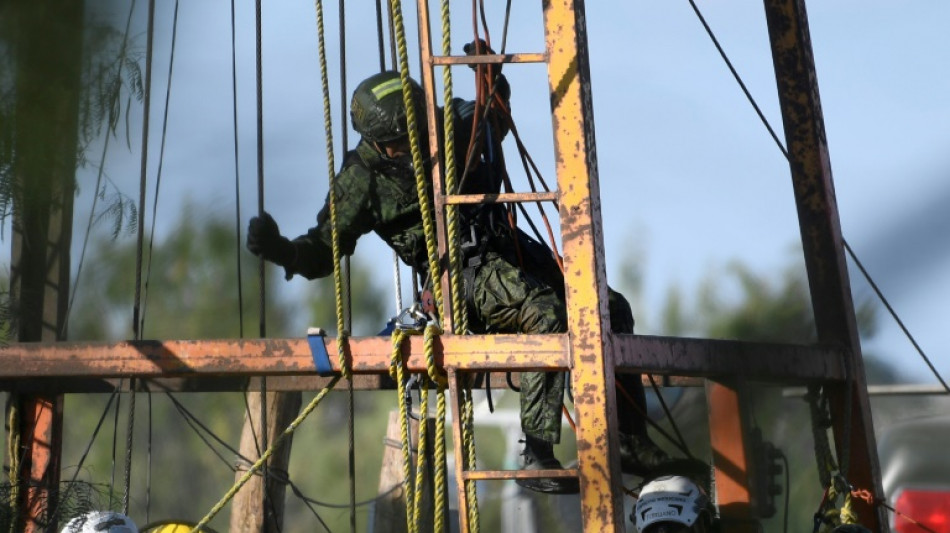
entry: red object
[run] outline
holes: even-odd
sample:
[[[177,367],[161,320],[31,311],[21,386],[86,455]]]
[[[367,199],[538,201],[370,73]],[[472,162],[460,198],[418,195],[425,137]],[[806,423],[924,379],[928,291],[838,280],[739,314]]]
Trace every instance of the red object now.
[[[895,518],[896,532],[901,533],[924,533],[929,531],[910,521],[914,520],[938,533],[950,533],[950,491],[944,490],[934,490],[904,489],[897,498],[894,507],[898,514]]]

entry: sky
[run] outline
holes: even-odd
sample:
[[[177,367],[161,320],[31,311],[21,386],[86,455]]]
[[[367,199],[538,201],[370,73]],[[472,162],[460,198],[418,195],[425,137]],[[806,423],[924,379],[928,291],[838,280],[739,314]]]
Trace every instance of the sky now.
[[[687,0],[587,2],[592,87],[608,281],[620,279],[627,258],[638,259],[644,280],[639,294],[628,294],[637,309],[639,334],[661,334],[659,312],[671,286],[679,287],[689,299],[710,272],[723,272],[731,261],[739,261],[761,275],[779,275],[800,260],[797,220],[788,165],[711,42]],[[950,212],[944,206],[950,199],[950,109],[945,96],[950,93],[950,43],[942,21],[950,20],[950,3],[934,1],[896,2],[840,0],[808,3],[812,41],[843,235],[901,318],[940,372],[950,377],[950,328],[945,327],[950,283]],[[238,103],[238,168],[242,226],[258,210],[254,11],[252,3],[239,2],[236,20],[237,94],[232,92],[230,2],[183,2],[179,7],[157,216],[152,216],[170,57],[174,2],[157,3],[146,221],[162,239],[187,201],[195,214],[220,213],[233,219],[236,207],[233,102]],[[314,3],[275,2],[264,5],[262,24],[264,182],[263,203],[289,237],[305,232],[326,196],[328,176]],[[739,74],[780,138],[782,129],[763,7],[759,3],[698,1],[698,5]],[[512,109],[520,132],[548,183],[555,183],[547,83],[543,65],[509,65],[504,69],[513,86]],[[379,68],[374,1],[346,2],[346,91]],[[878,333],[863,350],[884,357],[915,383],[936,383],[911,344],[881,308]],[[137,199],[140,170],[141,108],[130,115],[132,147],[115,142],[106,161],[106,173],[125,194]],[[506,48],[511,53],[544,51],[540,2],[514,2]],[[342,160],[338,12],[328,4],[325,19],[337,167]],[[354,259],[378,268],[381,286],[392,286],[392,256],[376,237],[362,239]],[[454,54],[472,38],[470,3],[454,2],[452,36]],[[89,168],[80,173],[77,222],[87,217],[96,173]],[[493,46],[500,50],[504,18],[503,2],[494,2],[488,15]],[[456,96],[473,97],[472,73],[465,67],[453,69]],[[848,264],[856,302],[875,297],[853,264]],[[144,51],[145,1],[134,12],[136,45]],[[307,282],[298,278],[277,289],[288,295],[299,292]],[[406,3],[406,19],[414,18],[414,2]],[[411,51],[415,47],[414,29],[408,29]],[[412,75],[420,77],[414,53]]]

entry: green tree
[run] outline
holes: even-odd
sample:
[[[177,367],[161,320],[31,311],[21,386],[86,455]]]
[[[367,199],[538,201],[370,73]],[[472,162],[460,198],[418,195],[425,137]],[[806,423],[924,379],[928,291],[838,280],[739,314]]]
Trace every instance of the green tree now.
[[[145,246],[144,287],[141,304],[144,337],[158,339],[238,338],[242,319],[245,333],[257,331],[259,301],[258,260],[238,245],[233,225],[222,218],[198,219],[194,206],[186,202],[167,238]],[[146,517],[144,495],[151,493],[151,516],[200,518],[233,483],[232,459],[223,460],[212,452],[180,413],[172,399],[162,394],[161,381],[149,384],[157,393],[138,403],[135,429],[132,497],[134,516],[141,525]],[[113,340],[127,338],[131,335],[136,276],[136,243],[132,240],[103,237],[94,244],[72,311],[71,338],[85,340]],[[174,395],[176,400],[225,442],[236,448],[246,403],[241,393],[191,393]],[[101,395],[68,395],[63,461],[66,476],[72,475],[109,398]],[[97,440],[92,454],[84,461],[80,479],[113,485],[112,490],[121,496],[122,467],[113,467],[113,454],[123,455],[126,446],[110,444],[116,436],[124,443],[127,402],[123,398],[120,415],[105,418],[110,423]],[[279,337],[288,335],[286,326],[292,313],[290,303],[277,300],[275,291],[269,291],[266,305],[269,334]],[[243,313],[238,304],[238,257],[243,279]],[[283,282],[277,269],[268,266],[268,286]],[[233,453],[217,448],[223,456],[233,458]],[[147,454],[153,466],[149,475]]]
[[[817,338],[804,268],[800,263],[794,263],[778,274],[758,274],[739,263],[732,263],[722,272],[711,272],[697,291],[695,307],[688,307],[679,289],[671,287],[666,305],[661,314],[666,333],[671,335],[801,344],[813,344]],[[799,396],[786,396],[780,383],[752,383],[753,425],[760,429],[765,439],[776,445],[788,459],[789,468],[785,475],[790,476],[789,523],[793,529],[800,529],[802,524],[809,524],[822,497],[811,430],[811,422],[807,403]],[[701,389],[687,389],[674,410],[673,419],[694,453],[709,460],[709,432],[705,400]],[[893,383],[900,377],[895,368],[872,354],[864,354],[869,382]],[[856,303],[857,324],[863,338],[870,338],[875,330],[875,307],[869,300]],[[763,523],[766,531],[782,531],[784,495],[775,499],[776,515]]]
[[[12,261],[10,269],[10,310],[1,329],[16,332],[17,341],[63,340],[70,281],[70,247],[72,236],[76,169],[82,157],[84,133],[102,118],[85,106],[84,89],[89,87],[83,60],[100,51],[93,46],[86,50],[88,30],[83,2],[31,2],[16,0],[0,4],[0,222],[5,224],[12,218]],[[23,437],[26,448],[36,448],[34,439],[56,442],[60,439],[61,417],[58,413],[62,398],[58,396],[11,395],[5,411],[16,424],[10,439]],[[58,481],[59,465],[57,456],[47,463],[32,463],[37,454],[8,454],[9,470],[16,485],[32,484],[38,498],[50,497]],[[41,431],[34,431],[33,422],[15,416],[42,403],[51,407],[36,419]],[[33,505],[28,491],[13,490],[12,506]],[[108,108],[115,115],[120,107],[111,104]],[[33,522],[34,514],[21,518]]]
[[[147,291],[142,294],[145,338],[166,339],[236,338],[239,334],[235,230],[222,219],[195,219],[198,210],[186,202],[168,237],[147,247]],[[178,413],[170,398],[152,393],[148,408],[137,402],[133,499],[134,519],[144,522],[146,445],[150,444],[145,421],[151,416],[151,518],[201,518],[233,483],[233,452],[213,446],[226,460],[215,455]],[[294,491],[323,502],[347,504],[347,396],[342,382],[295,434],[289,474],[293,485],[287,497],[285,531],[313,529],[317,519]],[[130,336],[135,278],[135,243],[103,237],[94,244],[74,305],[70,328],[72,338],[86,340],[120,339]],[[388,410],[396,407],[395,392],[357,392],[356,401],[358,450],[356,459],[358,500],[372,499],[377,492]],[[269,337],[303,336],[303,332],[287,330],[295,313],[309,316],[308,324],[321,325],[335,335],[335,298],[332,278],[310,281],[299,302],[280,301],[283,270],[268,264],[267,319]],[[246,400],[238,393],[187,393],[173,396],[228,445],[237,448]],[[358,335],[381,331],[388,317],[383,296],[392,292],[372,278],[356,257],[352,263],[351,283],[354,330]],[[70,476],[108,399],[106,395],[71,395],[67,397],[66,474]],[[114,453],[111,443],[115,434],[124,441],[126,414],[122,405],[118,428],[112,428],[112,413],[79,478],[97,482],[112,479],[112,453],[124,454],[121,443]],[[258,315],[257,259],[241,249],[243,283],[245,335],[256,336]],[[314,507],[333,532],[348,528],[348,510]],[[220,531],[228,530],[227,517],[220,516],[211,524]],[[369,506],[359,508],[360,523],[365,523]],[[306,392],[302,399],[308,403],[315,393]],[[122,479],[121,472],[115,474],[116,484]]]

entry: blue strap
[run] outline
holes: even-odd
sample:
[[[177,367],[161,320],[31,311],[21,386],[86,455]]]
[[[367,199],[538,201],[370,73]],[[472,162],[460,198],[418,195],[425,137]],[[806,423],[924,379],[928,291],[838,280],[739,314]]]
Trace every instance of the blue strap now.
[[[308,333],[308,341],[315,367],[319,376],[328,377],[336,374],[331,365],[324,340],[324,336],[322,332],[318,333]]]

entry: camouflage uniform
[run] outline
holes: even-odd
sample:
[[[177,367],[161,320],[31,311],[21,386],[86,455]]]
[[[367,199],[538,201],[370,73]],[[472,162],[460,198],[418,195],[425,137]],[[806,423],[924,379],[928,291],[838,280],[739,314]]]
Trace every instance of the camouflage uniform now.
[[[549,250],[519,230],[513,233],[503,222],[503,206],[467,207],[462,216],[462,235],[477,235],[473,246],[465,247],[466,265],[465,276],[470,329],[477,333],[554,333],[567,331],[563,277]],[[341,254],[352,255],[359,237],[372,231],[378,234],[404,262],[424,274],[427,270],[427,253],[414,176],[411,166],[386,158],[364,138],[346,157],[333,186],[336,206],[336,222]],[[523,431],[528,435],[552,443],[559,442],[565,374],[558,372],[526,372],[521,374],[521,415]],[[333,271],[329,198],[317,216],[317,225],[292,241],[296,252],[294,261],[284,264],[288,277],[299,274],[311,279],[328,275]],[[456,99],[452,103],[456,124],[457,161],[463,161],[471,130],[473,103]],[[497,170],[493,171],[489,163],[481,160],[466,183],[464,193],[497,192]],[[628,302],[618,293],[610,291],[611,326],[615,332],[633,332],[633,317]],[[646,433],[641,417],[625,413],[626,401],[621,401],[621,433]],[[642,399],[643,389],[638,377],[628,377],[618,374],[628,392]],[[525,265],[519,265],[518,247]]]

